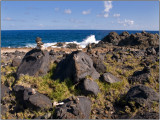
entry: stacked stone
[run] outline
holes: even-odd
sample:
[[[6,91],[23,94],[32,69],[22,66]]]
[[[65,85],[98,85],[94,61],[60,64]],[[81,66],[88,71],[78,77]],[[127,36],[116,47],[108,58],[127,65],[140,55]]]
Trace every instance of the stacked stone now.
[[[44,43],[43,43],[41,38],[39,37],[36,38],[37,47],[35,48],[42,50],[44,50]]]
[[[87,52],[90,53],[91,53],[91,43],[89,43],[87,48]]]

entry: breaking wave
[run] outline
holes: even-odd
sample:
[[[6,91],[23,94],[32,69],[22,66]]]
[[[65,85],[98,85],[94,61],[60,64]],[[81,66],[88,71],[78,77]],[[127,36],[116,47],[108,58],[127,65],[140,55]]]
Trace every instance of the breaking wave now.
[[[84,38],[82,42],[72,41],[74,42],[65,42],[66,44],[73,43],[80,45],[83,49],[84,48],[90,43],[98,43],[99,41],[100,40],[96,40],[95,35],[89,35],[91,36],[87,36],[85,39]],[[56,42],[52,42],[54,43],[44,43],[44,47],[47,47],[45,48],[50,47],[57,48],[56,44],[58,43]],[[29,47],[33,48],[36,47],[36,44],[33,44],[29,43],[28,45],[27,43],[25,47]],[[64,45],[64,47],[65,47],[65,46]]]

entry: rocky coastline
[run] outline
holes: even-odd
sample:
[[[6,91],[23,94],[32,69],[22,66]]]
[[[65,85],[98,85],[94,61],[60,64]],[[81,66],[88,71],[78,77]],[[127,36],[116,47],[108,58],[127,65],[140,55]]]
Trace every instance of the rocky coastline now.
[[[116,32],[112,32],[107,35],[97,44],[93,43],[89,44],[83,49],[78,45],[74,43],[64,44],[66,43],[57,43],[57,48],[50,47],[43,50],[35,48],[2,48],[1,51],[1,116],[2,119],[159,119],[159,34],[153,34],[142,31],[141,33],[131,34],[125,31],[119,35]]]

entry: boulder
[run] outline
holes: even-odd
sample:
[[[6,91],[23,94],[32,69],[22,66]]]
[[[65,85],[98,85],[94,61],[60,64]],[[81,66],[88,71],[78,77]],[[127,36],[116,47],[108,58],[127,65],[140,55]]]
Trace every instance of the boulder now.
[[[21,104],[26,108],[31,107],[43,109],[49,109],[53,107],[52,105],[52,101],[46,96],[36,91],[32,88],[28,88],[20,85],[15,85],[13,88],[13,90],[15,94],[16,98],[19,102]]]
[[[135,102],[135,106],[137,107],[142,106],[150,106],[152,102],[157,102],[159,101],[159,97],[158,93],[153,90],[153,89],[148,87],[144,85],[138,85],[136,86],[135,86],[131,88],[130,89],[127,93],[126,96],[126,102],[127,100],[128,104],[131,104],[131,102]]]
[[[84,95],[93,94],[94,94],[96,97],[99,92],[99,88],[98,84],[94,81],[89,79],[85,79],[82,83],[79,84],[79,87],[81,91]]]
[[[20,64],[22,60],[23,59],[18,58],[14,58],[12,61],[11,66],[14,67],[18,67]]]
[[[76,49],[78,45],[74,43],[70,43],[66,45],[66,48]]]
[[[65,42],[57,42],[56,46],[59,47],[61,47],[65,45]]]
[[[121,38],[121,36],[128,37],[130,34],[126,31],[125,31],[121,33],[120,36]]]
[[[1,84],[1,98],[5,97],[7,93],[9,95],[10,90],[9,90],[8,86],[7,88],[4,84]]]
[[[52,105],[52,101],[46,96],[37,92],[34,93],[32,88],[26,88],[24,92],[24,97],[23,97],[25,101],[30,103],[38,108],[45,109],[49,109],[53,107]]]
[[[119,82],[122,81],[110,73],[104,73],[101,77],[101,79],[102,81],[110,84],[113,83]]]
[[[96,70],[98,73],[102,73],[106,72],[106,67],[103,61],[104,61],[104,56],[99,53],[94,54],[96,55],[90,54],[88,54],[91,58],[93,61],[93,65]]]
[[[139,33],[131,34],[131,35],[126,37],[122,37],[122,36],[121,34],[121,39],[118,45],[121,46],[126,46],[124,45],[133,46],[141,46],[143,49],[143,47],[158,46],[159,44],[159,36],[156,35],[158,34],[153,34],[145,32],[146,33]]]
[[[130,84],[138,83],[143,84],[147,83],[145,82],[151,82],[149,81],[150,73],[150,68],[148,67],[144,67],[144,69],[140,71],[135,71],[132,76],[129,76],[128,81]]]
[[[67,55],[65,59],[61,60],[58,64],[54,73],[53,79],[60,79],[62,81],[67,78],[70,78],[73,82],[74,83],[80,82],[80,81],[85,79],[88,76],[90,76],[93,80],[98,79],[100,75],[99,74],[95,69],[93,66],[93,62],[91,58],[86,54],[83,52],[79,51],[75,51],[71,53],[72,54]]]
[[[118,45],[120,40],[120,36],[115,32],[111,32],[101,40],[104,42],[112,43],[114,45]]]
[[[93,65],[97,72],[102,73],[106,72],[106,68],[107,70],[106,66],[102,60],[98,59],[93,59]]]
[[[87,99],[89,98],[82,96],[80,96],[76,98],[75,97],[71,97],[63,101],[64,103],[65,104],[56,107],[55,112],[55,119],[89,119],[91,110],[91,103],[90,99]]]
[[[48,72],[49,68],[50,61],[49,60],[49,54],[47,50],[43,51],[42,51],[38,49],[33,49],[27,53],[26,54],[23,59],[21,63],[16,72],[17,78],[19,78],[20,74],[24,74],[25,75],[27,74],[31,76],[42,76],[46,74]]]

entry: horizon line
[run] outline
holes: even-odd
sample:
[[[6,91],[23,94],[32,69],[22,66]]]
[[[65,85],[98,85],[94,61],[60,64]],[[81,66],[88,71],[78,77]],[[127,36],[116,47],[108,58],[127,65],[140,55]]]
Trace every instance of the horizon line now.
[[[102,30],[115,31],[113,30],[118,31],[118,29],[117,30],[115,29],[110,30],[106,29],[26,29],[23,31],[27,30],[25,31],[30,30],[36,30],[34,31],[39,30],[76,30],[74,31],[79,30]],[[160,31],[160,30],[125,30],[121,29],[123,30],[119,30],[120,31]],[[3,31],[19,31],[24,29],[19,29],[17,30],[0,30]]]

